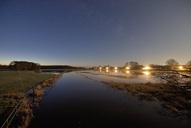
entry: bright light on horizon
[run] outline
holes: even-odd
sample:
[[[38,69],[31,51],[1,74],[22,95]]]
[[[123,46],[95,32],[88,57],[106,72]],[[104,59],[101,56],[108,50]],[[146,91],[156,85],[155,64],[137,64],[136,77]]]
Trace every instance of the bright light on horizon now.
[[[144,70],[150,70],[152,68],[149,66],[147,66],[142,69]]]
[[[183,66],[179,66],[179,69],[182,70],[183,68]]]
[[[126,67],[127,70],[131,68],[127,67]]]

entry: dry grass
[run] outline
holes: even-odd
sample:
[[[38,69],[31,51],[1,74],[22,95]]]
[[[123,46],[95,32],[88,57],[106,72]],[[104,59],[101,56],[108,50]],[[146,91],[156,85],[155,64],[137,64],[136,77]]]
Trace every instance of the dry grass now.
[[[37,96],[41,96],[45,93],[44,92],[41,86],[37,86],[35,90],[34,91],[34,95]]]
[[[29,100],[25,99],[24,99],[20,106],[20,107],[16,116],[18,128],[27,128],[31,120],[34,118],[32,109],[30,108],[30,104],[31,104]]]
[[[108,85],[113,88],[115,88],[121,90],[127,90],[133,94],[138,96],[140,98],[138,99],[144,100],[153,101],[157,99],[160,101],[163,108],[166,109],[171,112],[172,115],[176,117],[184,116],[191,117],[191,93],[189,92],[185,89],[178,88],[177,86],[168,84],[155,84],[151,83],[141,84],[135,84],[110,82],[102,82],[104,83],[107,85]]]

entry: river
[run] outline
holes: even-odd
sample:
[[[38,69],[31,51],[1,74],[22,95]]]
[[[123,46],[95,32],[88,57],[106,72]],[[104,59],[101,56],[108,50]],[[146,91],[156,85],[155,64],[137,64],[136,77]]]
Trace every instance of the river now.
[[[124,91],[117,90],[106,85],[102,83],[103,79],[106,80],[118,80],[124,81],[124,78],[114,77],[112,73],[108,76],[98,72],[71,72],[69,73],[65,73],[57,82],[54,87],[46,89],[45,95],[39,104],[39,108],[35,109],[34,114],[35,117],[32,121],[29,127],[32,128],[54,128],[58,127],[63,128],[128,128],[162,128],[167,128],[171,127],[176,128],[186,128],[191,126],[191,122],[177,119],[160,114],[160,104],[157,102],[150,102],[139,99],[128,92]],[[148,73],[144,73],[140,79],[144,77],[146,81],[145,82],[154,80],[152,77],[147,77]],[[131,77],[130,81],[133,81]],[[128,77],[125,79],[128,80]]]

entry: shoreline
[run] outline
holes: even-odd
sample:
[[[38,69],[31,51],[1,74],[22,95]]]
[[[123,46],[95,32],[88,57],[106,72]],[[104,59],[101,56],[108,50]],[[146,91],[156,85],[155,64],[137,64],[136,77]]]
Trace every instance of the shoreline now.
[[[191,118],[191,109],[190,111],[191,105],[191,92],[184,89],[177,88],[176,86],[170,84],[158,83],[144,83],[140,84],[130,83],[108,82],[105,82],[103,81],[104,84],[111,87],[112,88],[119,89],[117,90],[123,91],[125,90],[129,92],[133,95],[137,97],[141,100],[145,100],[149,102],[154,102],[157,100],[159,101],[161,106],[163,110],[169,112],[167,115],[168,116],[176,118],[180,118],[187,119]]]

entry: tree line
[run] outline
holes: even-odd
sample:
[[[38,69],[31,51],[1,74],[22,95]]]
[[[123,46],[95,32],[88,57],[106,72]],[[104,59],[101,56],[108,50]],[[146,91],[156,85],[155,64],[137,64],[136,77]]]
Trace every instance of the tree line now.
[[[38,70],[36,71],[40,70],[41,66],[40,68],[40,64],[32,62],[22,61],[13,61],[9,64],[9,68],[12,70]]]
[[[171,70],[172,70],[179,65],[178,61],[174,59],[169,59],[164,63],[167,65],[159,65],[151,64],[148,66],[155,67],[156,69]],[[129,67],[134,70],[138,70],[143,68],[144,66],[139,64],[138,62],[134,61],[129,61],[131,62],[126,62],[124,66],[125,67]],[[189,66],[187,67],[191,68],[191,60],[187,62],[185,66]]]
[[[14,71],[23,70],[27,70],[40,71],[42,68],[42,70],[45,69],[86,69],[83,67],[75,67],[67,65],[41,65],[38,63],[23,61],[13,61],[8,65],[0,65],[0,70],[16,70]]]
[[[167,65],[173,70],[174,67],[178,65],[179,65],[178,61],[174,59],[168,59],[166,62]],[[191,66],[191,61],[188,61],[186,65],[189,66]]]

